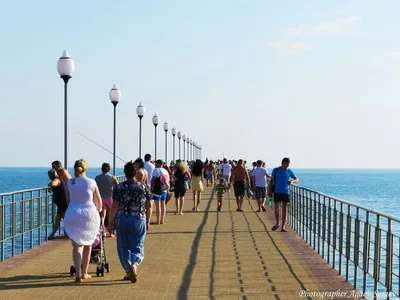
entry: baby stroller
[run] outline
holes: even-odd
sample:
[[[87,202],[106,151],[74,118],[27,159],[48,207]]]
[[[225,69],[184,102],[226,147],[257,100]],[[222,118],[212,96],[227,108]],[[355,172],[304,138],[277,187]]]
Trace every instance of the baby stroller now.
[[[108,274],[110,271],[110,267],[108,261],[107,263],[106,255],[105,246],[104,248],[105,239],[106,235],[104,226],[101,224],[98,232],[96,236],[95,240],[92,245],[91,257],[90,258],[90,263],[95,264],[97,264],[96,273],[97,276],[104,276],[104,270],[106,270]],[[75,267],[71,265],[70,270],[70,274],[71,276],[75,275]]]

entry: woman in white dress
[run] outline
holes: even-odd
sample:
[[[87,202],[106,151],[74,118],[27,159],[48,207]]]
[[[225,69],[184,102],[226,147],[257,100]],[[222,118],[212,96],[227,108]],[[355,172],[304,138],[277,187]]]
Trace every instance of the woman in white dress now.
[[[83,280],[91,277],[88,273],[88,268],[91,251],[91,246],[94,242],[100,226],[100,217],[99,213],[102,208],[102,202],[98,188],[95,180],[86,177],[87,165],[84,160],[77,160],[74,165],[74,170],[75,178],[68,179],[67,184],[70,198],[70,202],[67,210],[65,214],[64,223],[65,230],[68,236],[72,240],[73,249],[72,253],[76,274],[75,282],[80,282]]]

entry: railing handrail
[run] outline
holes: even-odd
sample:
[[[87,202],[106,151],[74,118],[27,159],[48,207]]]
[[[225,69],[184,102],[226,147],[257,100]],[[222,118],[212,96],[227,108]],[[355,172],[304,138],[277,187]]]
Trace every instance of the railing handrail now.
[[[40,187],[38,188],[34,188],[22,190],[14,191],[12,192],[0,193],[0,197],[3,196],[12,196],[14,194],[26,193],[31,192],[47,189],[49,189],[49,187]]]
[[[295,184],[294,185],[294,186],[310,192],[316,193],[322,196],[327,197],[331,199],[336,201],[341,202],[344,204],[350,205],[356,208],[362,209],[366,211],[367,212],[382,216],[383,217],[387,218],[400,223],[400,218],[395,217],[377,210],[371,209],[361,205],[355,203],[350,201],[343,200],[333,196],[308,188]]]

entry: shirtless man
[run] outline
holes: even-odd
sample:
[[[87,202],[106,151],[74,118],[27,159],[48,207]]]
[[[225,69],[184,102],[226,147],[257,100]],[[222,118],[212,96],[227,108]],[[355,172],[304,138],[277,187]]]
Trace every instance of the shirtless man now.
[[[238,162],[237,166],[232,170],[232,173],[230,181],[231,185],[233,182],[234,189],[234,193],[236,198],[237,206],[237,211],[241,212],[243,211],[242,209],[243,199],[245,195],[246,186],[246,182],[249,186],[250,182],[250,181],[248,173],[246,169],[243,165],[243,161],[241,158]]]
[[[210,163],[207,163],[205,166],[206,177],[207,187],[209,186],[209,181],[211,181],[211,186],[213,186],[214,178],[214,176],[215,170],[213,161],[210,161]]]
[[[53,161],[52,164],[52,169],[54,169],[64,185],[67,186],[67,182],[71,177],[71,176],[67,170],[68,169],[63,168],[61,162],[59,161]]]

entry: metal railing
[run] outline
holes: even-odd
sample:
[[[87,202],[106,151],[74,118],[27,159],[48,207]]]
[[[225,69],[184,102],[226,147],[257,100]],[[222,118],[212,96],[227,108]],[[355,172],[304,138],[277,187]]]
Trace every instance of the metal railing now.
[[[41,244],[47,241],[49,235],[54,229],[54,221],[56,214],[56,207],[53,203],[51,190],[47,187],[32,189],[0,194],[0,262],[6,259],[14,256]],[[124,181],[126,176],[117,176],[118,181]],[[60,235],[63,230],[61,223],[58,233]]]
[[[348,281],[353,284],[354,289],[362,290],[362,294],[367,294],[374,298],[400,298],[400,220],[388,215],[353,203],[340,200],[313,190],[296,186],[291,186],[291,202],[287,221],[295,231]]]

